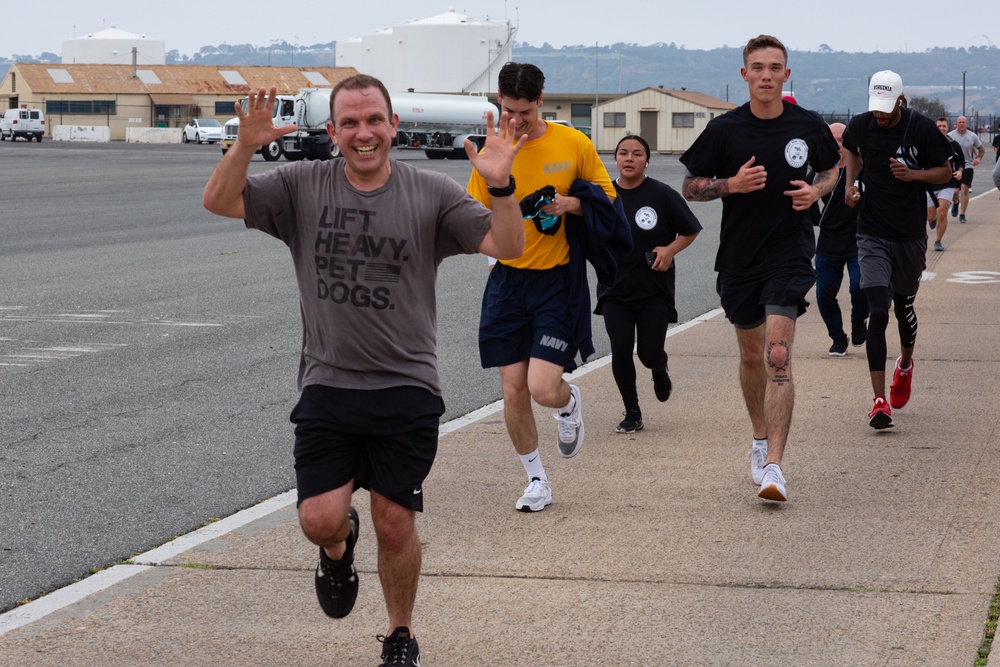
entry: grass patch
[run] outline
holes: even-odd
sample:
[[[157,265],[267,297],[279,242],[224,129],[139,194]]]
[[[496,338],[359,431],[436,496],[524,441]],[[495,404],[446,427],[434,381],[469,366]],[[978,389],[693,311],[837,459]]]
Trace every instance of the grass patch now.
[[[976,659],[974,663],[974,667],[986,667],[1000,616],[1000,578],[998,578],[997,586],[988,611],[988,618],[984,625],[984,637],[978,650]]]
[[[176,564],[176,567],[180,567],[193,569],[206,570],[210,570],[217,569],[216,566],[208,564],[200,563],[187,562]]]

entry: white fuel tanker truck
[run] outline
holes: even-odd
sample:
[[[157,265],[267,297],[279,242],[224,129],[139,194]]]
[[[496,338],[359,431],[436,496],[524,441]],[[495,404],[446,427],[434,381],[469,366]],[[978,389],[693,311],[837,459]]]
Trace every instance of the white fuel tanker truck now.
[[[486,114],[491,111],[497,119],[499,115],[496,108],[486,97],[441,94],[394,92],[390,94],[393,110],[399,117],[396,145],[399,149],[424,151],[428,158],[435,159],[452,158],[465,159],[464,140],[469,137],[479,149],[484,145],[486,128]],[[339,155],[339,148],[333,144],[325,129],[330,117],[330,101],[331,89],[317,88],[303,88],[294,97],[294,121],[298,126],[298,131],[284,137],[282,147],[286,159],[329,159]]]

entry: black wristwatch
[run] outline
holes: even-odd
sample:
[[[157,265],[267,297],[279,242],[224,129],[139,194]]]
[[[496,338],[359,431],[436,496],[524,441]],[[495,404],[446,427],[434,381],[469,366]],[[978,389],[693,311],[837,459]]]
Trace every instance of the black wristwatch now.
[[[488,186],[488,192],[491,197],[508,197],[514,194],[516,188],[514,176],[510,175],[509,185],[502,187],[492,187]]]

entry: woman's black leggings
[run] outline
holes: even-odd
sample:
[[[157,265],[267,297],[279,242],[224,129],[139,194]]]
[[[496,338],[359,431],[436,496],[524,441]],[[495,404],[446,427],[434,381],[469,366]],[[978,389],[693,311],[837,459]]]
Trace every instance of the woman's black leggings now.
[[[667,355],[664,349],[665,339],[669,323],[667,315],[661,311],[649,309],[634,310],[616,302],[609,301],[603,304],[603,315],[610,342],[612,355],[612,372],[626,409],[639,409],[636,385],[636,372],[632,357],[633,347],[635,347],[640,361],[646,368],[657,370],[667,368]]]
[[[870,372],[885,371],[887,352],[886,333],[889,317],[890,293],[888,287],[871,287],[865,289],[870,309],[870,318],[866,343],[866,348]],[[898,327],[901,348],[910,348],[914,346],[917,332],[917,319],[913,306],[915,295],[908,296],[893,292],[891,299]]]

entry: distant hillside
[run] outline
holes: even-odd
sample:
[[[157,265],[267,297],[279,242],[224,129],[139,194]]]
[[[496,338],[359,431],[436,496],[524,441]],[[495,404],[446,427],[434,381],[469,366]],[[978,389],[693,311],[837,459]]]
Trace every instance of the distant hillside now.
[[[962,113],[963,74],[965,70],[965,108],[970,115],[974,108],[985,114],[1000,113],[1000,47],[945,49],[922,53],[851,53],[831,51],[813,52],[792,51],[788,56],[792,75],[786,87],[792,90],[800,104],[819,112],[854,112],[867,106],[867,78],[878,70],[891,69],[901,74],[908,95],[939,99],[952,114]],[[521,44],[515,50],[515,58],[537,64],[546,73],[546,90],[553,92],[581,92],[598,89],[602,92],[630,92],[650,86],[696,90],[740,105],[748,100],[746,83],[741,79],[742,48],[722,48],[710,50],[687,50],[664,44],[648,46],[619,44],[602,47],[539,48]]]
[[[1000,114],[1000,48],[992,47],[942,48],[919,53],[849,53],[826,49],[816,52],[791,51],[788,61],[793,74],[788,85],[801,105],[822,112],[854,112],[865,108],[867,77],[880,69],[892,69],[901,75],[909,95],[939,99],[952,115],[963,112],[963,70],[965,74],[965,113]],[[687,88],[740,104],[747,100],[747,87],[740,77],[741,48],[721,48],[710,50],[689,50],[670,44],[640,45],[623,43],[606,46],[537,47],[523,43],[515,44],[514,59],[536,63],[546,73],[546,90],[553,93],[628,92],[648,87]],[[335,65],[335,42],[295,47],[283,42],[263,47],[249,44],[205,46],[192,56],[173,51],[167,53],[167,64],[272,65]],[[15,55],[8,60],[59,63],[58,55],[45,52],[38,57]],[[5,76],[10,63],[0,63],[0,77]]]

